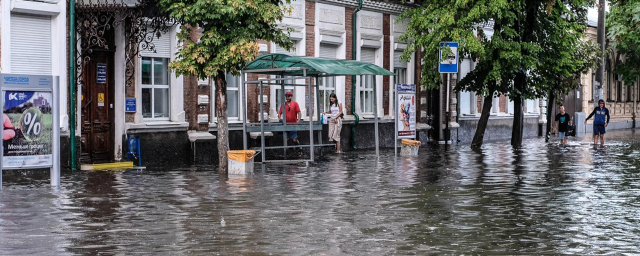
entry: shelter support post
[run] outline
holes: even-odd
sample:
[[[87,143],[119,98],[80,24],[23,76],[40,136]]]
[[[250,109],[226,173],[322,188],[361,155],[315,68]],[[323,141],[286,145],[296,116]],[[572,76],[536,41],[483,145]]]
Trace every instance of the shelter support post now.
[[[376,76],[373,76],[373,81],[374,109],[374,113],[375,141],[376,153],[376,157],[379,158],[379,144],[378,125],[378,108],[377,95]]]
[[[287,116],[288,108],[284,106],[286,106],[286,95],[285,84],[284,80],[280,80],[281,92],[281,98],[282,106],[281,104],[282,115],[282,119],[281,119],[284,126],[286,129],[287,121]],[[287,147],[287,133],[283,131],[283,145],[285,146],[283,149],[284,158],[287,159],[287,150],[286,145]],[[279,76],[284,79],[284,73],[283,73]],[[278,108],[277,105],[276,108]],[[280,110],[275,110],[278,111]]]
[[[245,84],[244,72],[241,72],[241,87],[242,85],[241,91],[242,89],[241,101],[244,107],[243,108],[243,117],[242,115],[243,121],[243,150],[247,150],[248,147],[247,142],[247,125],[246,125],[248,121],[247,116],[247,110],[248,106],[246,98],[246,93],[248,86],[249,85]],[[260,104],[262,104],[262,94],[260,100]],[[262,115],[262,108],[259,114]],[[260,117],[263,118],[263,116]]]
[[[317,114],[317,118],[318,122],[320,122],[322,113],[323,112],[325,111],[323,102],[321,106],[320,98],[320,94],[319,85],[318,76],[315,76],[315,83],[314,83],[316,90],[316,106],[318,107]],[[318,136],[318,137],[319,144],[323,144],[322,135],[322,130],[320,130]],[[322,157],[322,147],[321,149],[321,153],[320,153]]]
[[[312,79],[307,78],[306,81],[308,85],[309,97],[307,101],[309,111],[308,116],[309,116],[310,148],[310,161],[314,161],[314,148],[313,117],[314,110],[313,107],[313,88]],[[306,77],[307,75],[306,70],[307,69],[303,70],[303,76]]]
[[[393,94],[394,100],[394,104],[392,107],[395,121],[394,124],[394,155],[397,159],[397,152],[398,132],[398,120],[399,122],[398,113],[398,108],[397,106],[399,101],[398,96],[398,89],[397,84],[394,84],[394,96]]]
[[[261,132],[261,152],[260,152],[262,156],[262,163],[265,163],[266,159],[265,148],[264,126],[264,118],[260,118]],[[263,96],[263,90],[262,81],[260,81],[258,85],[259,85],[259,89],[260,99],[259,97],[260,105],[260,112],[262,115],[264,107]]]

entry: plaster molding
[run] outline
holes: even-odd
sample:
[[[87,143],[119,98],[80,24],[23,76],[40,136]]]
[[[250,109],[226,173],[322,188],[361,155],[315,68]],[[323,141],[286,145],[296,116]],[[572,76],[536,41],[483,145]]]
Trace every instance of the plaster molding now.
[[[342,10],[331,9],[325,8],[320,8],[319,11],[319,21],[324,23],[328,23],[342,25],[344,24],[345,16],[344,9]]]
[[[380,30],[382,29],[382,18],[383,17],[379,16],[362,15],[360,18],[360,27],[362,28]]]

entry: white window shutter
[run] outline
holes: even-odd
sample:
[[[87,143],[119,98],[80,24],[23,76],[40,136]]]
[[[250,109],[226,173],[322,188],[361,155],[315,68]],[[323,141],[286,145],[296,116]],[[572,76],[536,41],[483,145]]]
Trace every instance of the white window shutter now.
[[[374,64],[375,64],[375,55],[376,49],[374,48],[361,48],[361,56],[360,61],[369,63]]]
[[[329,44],[320,44],[319,55],[319,57],[332,59],[336,59],[337,58],[337,54],[338,46]]]
[[[11,55],[10,64],[11,62],[11,72],[17,74],[48,75],[52,75],[52,45],[51,16],[46,16],[11,13],[10,21],[11,27],[10,45]]]

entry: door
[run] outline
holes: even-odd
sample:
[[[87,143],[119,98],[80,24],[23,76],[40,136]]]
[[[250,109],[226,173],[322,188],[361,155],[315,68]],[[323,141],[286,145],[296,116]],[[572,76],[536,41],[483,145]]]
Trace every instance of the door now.
[[[112,159],[113,139],[112,137],[114,120],[112,99],[113,91],[113,51],[98,51],[94,50],[88,63],[84,66],[82,75],[83,79],[81,102],[82,106],[81,115],[81,161],[94,163],[99,162],[105,162]]]

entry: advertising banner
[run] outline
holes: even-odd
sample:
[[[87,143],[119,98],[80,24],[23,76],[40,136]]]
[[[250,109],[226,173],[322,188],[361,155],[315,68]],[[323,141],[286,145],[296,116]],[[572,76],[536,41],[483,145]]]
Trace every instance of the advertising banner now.
[[[416,138],[416,98],[415,96],[416,88],[415,84],[397,84],[397,104],[398,122],[396,123],[397,127],[398,135],[397,133],[398,138]]]
[[[53,162],[52,152],[53,130],[52,92],[30,91],[4,91],[2,97],[4,98],[3,115],[3,168],[7,169],[12,168],[20,168],[33,166],[40,167],[52,166]]]

